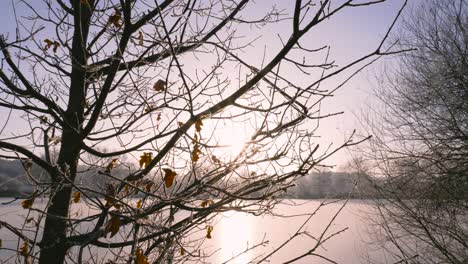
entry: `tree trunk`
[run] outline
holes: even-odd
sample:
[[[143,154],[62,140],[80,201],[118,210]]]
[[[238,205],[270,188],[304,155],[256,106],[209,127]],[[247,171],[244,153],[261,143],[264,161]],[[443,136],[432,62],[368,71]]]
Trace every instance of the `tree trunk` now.
[[[67,109],[64,114],[65,120],[62,130],[62,137],[60,153],[57,160],[57,164],[61,170],[62,175],[51,176],[54,183],[50,196],[50,202],[47,212],[42,240],[40,245],[41,249],[39,260],[40,264],[56,264],[64,263],[66,254],[70,246],[67,240],[67,223],[66,218],[68,218],[72,188],[69,182],[74,182],[76,177],[78,162],[80,157],[81,143],[83,140],[84,104],[86,97],[86,71],[87,59],[86,46],[89,29],[91,13],[89,8],[80,4],[80,1],[71,1],[73,6],[74,26],[73,40],[71,53],[72,63]],[[90,6],[93,6],[94,1],[89,1]]]

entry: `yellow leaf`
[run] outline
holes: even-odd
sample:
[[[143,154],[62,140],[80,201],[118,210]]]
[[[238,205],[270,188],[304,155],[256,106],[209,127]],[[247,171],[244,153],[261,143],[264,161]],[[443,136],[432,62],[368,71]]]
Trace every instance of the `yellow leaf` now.
[[[143,155],[140,156],[139,165],[140,163],[140,168],[144,165],[145,165],[145,169],[149,165],[152,159],[152,153],[150,152],[144,152]]]
[[[203,125],[203,124],[201,119],[197,119],[195,123],[195,127],[197,132],[201,132],[201,128]]]
[[[138,41],[139,45],[143,45],[143,35],[141,31],[139,31],[138,36]]]
[[[27,257],[28,256],[29,246],[28,242],[26,240],[23,244],[23,245],[20,249],[20,254],[25,257]]]
[[[149,264],[148,260],[147,262],[147,257],[143,254],[143,250],[141,248],[137,248],[135,252],[136,262],[136,264]]]
[[[172,169],[163,168],[163,170],[165,173],[164,179],[166,188],[170,188],[172,185],[175,178],[177,174],[177,173],[171,170]]]
[[[119,231],[120,225],[121,224],[120,220],[118,216],[112,216],[108,223],[107,224],[105,229],[106,235],[107,238],[107,233],[111,232],[110,238],[111,238]]]
[[[154,84],[153,89],[156,91],[161,92],[166,90],[166,84],[168,84],[164,81],[160,79]]]
[[[213,228],[213,226],[209,225],[207,227],[207,233],[206,237],[207,239],[211,239],[212,237],[211,232],[212,234]]]
[[[27,199],[23,201],[22,202],[22,207],[25,209],[30,209],[34,203],[35,197],[32,197]]]
[[[139,209],[142,208],[142,200],[139,200],[138,202],[137,200],[136,207],[137,208]]]
[[[199,146],[200,145],[196,144],[195,143],[194,148],[192,152],[192,160],[193,162],[197,162],[199,159],[199,155],[202,153],[200,149],[199,150]]]
[[[110,173],[111,171],[114,167],[118,159],[112,159],[112,160],[107,166],[105,171],[106,173]]]
[[[80,201],[81,193],[78,191],[76,191],[73,195],[73,199],[74,203],[78,203]]]

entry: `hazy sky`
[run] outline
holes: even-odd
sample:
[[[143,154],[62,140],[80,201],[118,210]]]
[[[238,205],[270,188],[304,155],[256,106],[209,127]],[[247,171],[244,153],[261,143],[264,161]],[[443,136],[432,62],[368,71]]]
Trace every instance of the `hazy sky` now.
[[[384,3],[371,7],[359,8],[351,8],[335,16],[321,27],[309,33],[300,43],[304,46],[310,48],[317,48],[326,43],[331,43],[331,57],[340,66],[375,49],[404,1],[400,0],[390,0]],[[323,120],[319,131],[322,138],[316,139],[321,142],[321,146],[325,146],[330,142],[340,143],[354,129],[359,127],[359,122],[355,116],[361,109],[365,109],[366,104],[372,101],[371,92],[372,88],[369,80],[373,79],[374,73],[379,71],[379,63],[369,68],[353,79],[344,87],[335,93],[335,96],[322,104],[322,113],[328,113],[340,111],[345,111],[344,115]],[[239,32],[247,38],[253,38],[258,34],[263,35],[263,39],[257,42],[255,46],[248,50],[254,54],[262,54],[265,49],[273,55],[275,48],[279,48],[280,42],[276,34],[287,35],[291,28],[291,21],[286,21],[272,27],[268,27],[259,32],[245,28],[245,32]],[[13,12],[11,7],[15,0],[2,0],[2,6],[0,13],[0,33],[4,34],[15,30],[15,24]],[[258,16],[257,12],[267,6],[276,5],[278,9],[291,10],[294,0],[257,0],[254,8],[246,10],[245,17],[254,17]],[[329,161],[330,164],[336,164],[338,168],[347,162],[348,156],[345,150]],[[5,110],[0,108],[0,126],[4,125]],[[253,62],[261,57],[252,56]],[[30,3],[37,3],[37,0],[31,0]],[[22,7],[18,4],[19,14]],[[1,137],[6,137],[5,132]]]

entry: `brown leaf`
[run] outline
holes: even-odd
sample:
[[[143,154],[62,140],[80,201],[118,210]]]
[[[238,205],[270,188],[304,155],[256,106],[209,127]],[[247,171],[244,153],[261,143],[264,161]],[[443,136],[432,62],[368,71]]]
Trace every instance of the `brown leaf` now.
[[[214,163],[221,163],[221,161],[214,155],[212,155],[212,159]]]
[[[39,120],[40,118],[40,124],[46,124],[48,121],[48,117],[44,115],[42,116],[40,116]]]
[[[29,246],[28,242],[26,240],[23,244],[23,245],[20,249],[20,254],[25,257],[27,257],[28,256]]]
[[[175,171],[171,170],[172,169],[163,168],[163,170],[165,173],[164,179],[166,188],[170,188],[172,185],[175,178],[177,174]]]
[[[135,252],[136,262],[136,264],[149,264],[148,260],[147,262],[147,257],[143,254],[143,250],[141,248],[137,248]]]
[[[206,237],[207,239],[211,239],[212,237],[211,232],[212,234],[213,228],[213,226],[209,225],[207,227],[207,233]]]
[[[75,203],[79,203],[81,195],[82,194],[78,191],[76,191],[73,195],[73,202]]]
[[[111,232],[110,238],[111,238],[119,231],[121,222],[120,221],[119,217],[114,215],[111,218],[107,224],[105,230],[106,236],[107,238],[107,233]]]
[[[89,7],[90,7],[90,5],[88,1],[89,0],[80,0],[81,4],[85,5]]]
[[[180,249],[180,253],[182,257],[183,256],[185,255],[185,250],[182,246]]]
[[[112,24],[116,27],[119,28],[122,26],[120,21],[121,19],[121,13],[120,11],[116,9],[113,15],[110,16],[108,21],[107,24],[107,25]]]
[[[138,34],[138,44],[142,46],[143,44],[143,35],[141,31],[139,31]]]
[[[164,81],[160,79],[153,85],[153,89],[156,91],[161,92],[166,90],[166,85],[168,84]]]
[[[136,208],[141,209],[142,207],[142,200],[138,200],[140,201],[137,201],[136,206]]]
[[[201,204],[201,207],[205,208],[205,207],[213,205],[215,203],[211,200],[203,200]]]
[[[110,207],[114,205],[115,201],[115,195],[116,195],[114,186],[111,184],[106,184],[106,195],[104,199],[106,202],[106,207]]]
[[[197,119],[195,123],[195,127],[197,132],[201,132],[201,131],[203,124],[201,119]]]
[[[155,184],[153,182],[150,182],[146,183],[146,184],[145,188],[146,192],[150,192],[151,191],[151,187]]]
[[[107,173],[111,173],[111,172],[115,165],[118,159],[112,159],[112,160],[107,166],[105,172]]]
[[[56,41],[54,41],[53,45],[54,45],[53,50],[54,54],[57,50],[59,46],[60,48],[60,43]]]
[[[47,38],[43,41],[46,43],[46,47],[45,45],[44,50],[48,50],[53,44],[53,40],[52,42],[51,40]]]
[[[59,46],[60,48],[60,43],[56,41],[53,41],[47,38],[43,41],[47,44],[46,45],[44,48],[45,52],[46,51],[51,47],[53,46],[53,52],[55,53],[57,50]]]
[[[140,163],[140,168],[144,165],[145,165],[145,169],[149,165],[152,159],[152,153],[150,152],[145,152],[140,156],[139,165]]]
[[[193,162],[197,162],[199,159],[199,155],[202,153],[200,149],[199,150],[199,146],[198,144],[196,144],[195,143],[194,148],[192,151],[191,157],[192,155],[192,160]]]

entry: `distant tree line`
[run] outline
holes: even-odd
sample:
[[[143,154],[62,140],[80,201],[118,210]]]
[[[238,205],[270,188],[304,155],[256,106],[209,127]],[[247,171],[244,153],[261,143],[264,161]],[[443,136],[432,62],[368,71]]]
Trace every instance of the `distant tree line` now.
[[[376,193],[372,191],[371,183],[367,175],[357,173],[324,171],[312,173],[302,178],[289,190],[285,193],[284,197],[302,199],[339,198],[374,198]],[[0,197],[27,197],[33,190],[33,184],[24,171],[25,169],[19,160],[12,160],[0,159]],[[101,177],[99,173],[94,169],[82,166],[78,181],[85,185],[90,186],[90,190],[89,195],[93,196],[92,191],[100,191],[106,188],[106,185],[113,183],[106,177]],[[33,175],[39,175],[44,174],[38,166],[33,165],[31,171]],[[116,172],[117,178],[125,172],[125,168],[116,168]]]

